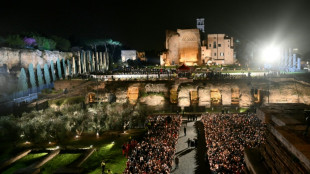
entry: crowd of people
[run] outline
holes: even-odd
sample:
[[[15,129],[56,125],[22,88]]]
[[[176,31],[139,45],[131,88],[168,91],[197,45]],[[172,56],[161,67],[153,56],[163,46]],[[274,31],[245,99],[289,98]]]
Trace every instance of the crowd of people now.
[[[126,168],[123,174],[134,174],[159,173],[166,174],[170,173],[172,166],[172,161],[174,158],[179,131],[181,124],[181,115],[167,116],[160,116],[149,116],[147,126],[148,131],[147,134],[141,142],[136,143],[128,159]]]
[[[243,173],[244,167],[245,169],[244,154],[243,153],[245,148],[254,148],[265,142],[265,131],[266,127],[258,118],[255,114],[251,114],[209,114],[202,116],[202,122],[204,123],[206,140],[207,148],[207,153],[211,171],[215,173]]]

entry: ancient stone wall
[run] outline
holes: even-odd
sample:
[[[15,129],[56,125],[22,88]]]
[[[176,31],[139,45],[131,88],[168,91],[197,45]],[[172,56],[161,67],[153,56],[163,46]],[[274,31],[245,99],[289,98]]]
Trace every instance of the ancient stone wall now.
[[[40,64],[41,67],[43,67],[45,63],[50,64],[51,60],[55,63],[57,59],[58,58],[63,59],[71,58],[74,54],[70,52],[50,51],[46,51],[48,50],[42,51],[38,50],[22,49],[15,49],[3,47],[1,48],[0,49],[0,66],[3,66],[3,64],[6,64],[9,69],[12,69],[14,67],[19,67],[19,70],[22,66],[24,68],[28,68],[28,66],[31,62],[35,67],[35,65]]]

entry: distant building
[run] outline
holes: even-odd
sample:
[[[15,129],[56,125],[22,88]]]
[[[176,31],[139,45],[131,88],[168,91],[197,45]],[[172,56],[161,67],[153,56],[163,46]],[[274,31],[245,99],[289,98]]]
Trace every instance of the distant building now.
[[[193,65],[199,65],[201,64],[200,55],[200,49],[201,45],[200,34],[199,29],[177,29],[177,31],[173,31],[169,30],[166,31],[166,49],[167,51],[161,55],[162,60],[160,61],[165,63],[163,64],[167,66],[174,65],[180,65],[184,64],[192,66]]]
[[[206,64],[222,64],[226,65],[235,63],[234,48],[233,37],[230,37],[224,34],[208,34],[205,40],[205,33],[204,18],[196,18],[197,24],[197,29],[177,29],[177,31],[167,30],[166,33],[166,51],[160,55],[160,63],[162,66],[179,65],[183,65],[192,66]]]
[[[122,62],[127,62],[127,60],[136,60],[137,58],[137,51],[135,50],[121,50],[121,54]]]
[[[137,58],[141,61],[147,61],[147,59],[145,55],[145,52],[137,52]]]
[[[122,62],[127,62],[127,60],[134,60],[139,59],[141,61],[147,61],[147,59],[145,55],[145,52],[139,52],[135,50],[122,50],[121,52]]]
[[[196,19],[197,23],[197,30],[198,28],[201,32],[205,33],[205,27],[204,23],[205,19],[203,18],[198,18]]]
[[[212,58],[212,62],[213,62],[217,64],[233,64],[234,62],[234,56],[233,41],[233,37],[230,37],[224,34],[208,34],[207,43],[208,50],[210,50],[211,51],[209,56],[208,59],[211,58]]]

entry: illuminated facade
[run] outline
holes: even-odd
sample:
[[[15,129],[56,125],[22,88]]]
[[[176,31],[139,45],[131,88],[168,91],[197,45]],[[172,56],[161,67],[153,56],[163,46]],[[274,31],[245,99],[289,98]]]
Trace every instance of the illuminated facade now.
[[[233,64],[234,62],[234,55],[233,42],[233,38],[228,36],[224,34],[208,34],[207,43],[207,47],[210,51],[206,57],[208,60],[212,59],[212,62],[218,64]]]
[[[173,31],[169,30],[166,31],[166,49],[167,51],[161,55],[161,65],[167,65],[165,66],[176,65],[180,65],[185,64],[190,66],[195,65],[200,65],[201,63],[200,53],[201,51],[201,45],[200,34],[199,29],[178,29],[177,31]]]

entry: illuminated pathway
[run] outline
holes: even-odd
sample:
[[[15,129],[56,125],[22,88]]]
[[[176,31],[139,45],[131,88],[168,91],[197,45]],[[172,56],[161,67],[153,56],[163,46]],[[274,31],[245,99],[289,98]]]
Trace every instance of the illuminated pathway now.
[[[184,131],[183,129],[185,125],[184,122],[182,125],[179,134],[178,144],[176,146],[176,156],[180,157],[179,158],[179,168],[177,169],[175,169],[175,163],[172,168],[172,173],[179,174],[191,174],[195,173],[196,163],[195,157],[196,151],[194,147],[192,147],[188,148],[188,146],[187,142],[188,138],[192,139],[192,140],[197,137],[196,132],[194,125],[194,121],[187,123],[187,134],[188,135],[184,136]],[[186,115],[185,118],[187,119]]]

